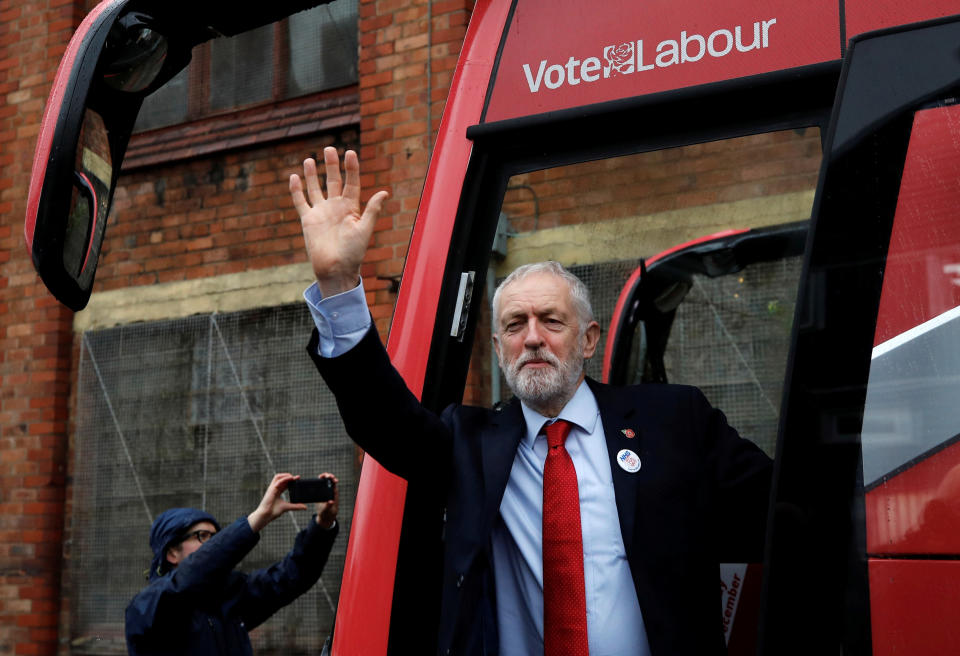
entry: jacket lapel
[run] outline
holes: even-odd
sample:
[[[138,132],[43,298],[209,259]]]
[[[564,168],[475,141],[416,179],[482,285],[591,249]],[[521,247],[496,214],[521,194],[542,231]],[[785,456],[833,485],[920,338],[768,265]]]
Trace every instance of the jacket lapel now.
[[[618,453],[625,449],[631,451],[636,457],[641,454],[641,442],[643,438],[639,422],[640,418],[633,403],[623,402],[623,395],[617,394],[609,387],[587,378],[588,383],[596,398],[604,430],[623,541],[626,554],[629,560],[632,553],[634,532],[637,519],[639,490],[645,475],[642,461],[638,471],[630,472],[618,463]]]
[[[516,399],[494,411],[488,430],[483,431],[479,437],[483,471],[484,491],[483,489],[484,511],[483,519],[486,523],[496,517],[510,474],[518,445],[526,429],[520,403]]]

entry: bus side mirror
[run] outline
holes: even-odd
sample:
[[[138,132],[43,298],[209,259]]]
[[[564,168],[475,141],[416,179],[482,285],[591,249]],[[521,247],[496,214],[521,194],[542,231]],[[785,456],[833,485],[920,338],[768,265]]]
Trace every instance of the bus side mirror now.
[[[25,224],[25,242],[38,274],[57,299],[75,311],[85,307],[89,298],[109,212],[122,158],[144,97],[174,76],[190,61],[191,43],[176,39],[173,28],[161,25],[151,15],[131,10],[134,4],[127,0],[102,1],[79,26],[64,54],[45,108],[33,164]]]
[[[239,34],[332,0],[273,0],[239,8],[233,0],[103,0],[84,18],[63,55],[44,111],[32,168],[24,230],[26,247],[43,282],[58,300],[75,311],[83,309],[89,300],[106,225],[123,158],[143,99],[188,65],[193,47],[213,38]]]

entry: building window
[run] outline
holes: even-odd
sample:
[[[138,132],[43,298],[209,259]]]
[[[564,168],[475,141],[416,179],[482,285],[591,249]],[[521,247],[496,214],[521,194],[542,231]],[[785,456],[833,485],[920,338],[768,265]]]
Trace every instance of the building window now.
[[[226,314],[210,314],[85,332],[82,337],[77,388],[77,419],[73,445],[74,473],[70,567],[71,653],[125,653],[123,621],[125,604],[147,583],[144,575],[150,561],[149,533],[152,520],[166,508],[185,506],[206,509],[225,526],[255,509],[274,472],[286,471],[311,477],[328,470],[340,478],[339,535],[318,584],[250,634],[257,653],[320,653],[323,641],[332,631],[359,471],[357,452],[345,432],[333,399],[303,349],[313,326],[307,308],[302,303]],[[312,510],[287,513],[264,529],[260,542],[238,567],[242,572],[266,567],[282,558],[293,545],[295,533],[310,521]]]
[[[228,38],[215,39],[195,47],[191,64],[160,89],[146,98],[137,120],[135,131],[143,131],[195,120],[220,113],[293,98],[308,94],[355,84],[358,78],[358,33],[357,0],[337,0],[296,14],[281,21]]]

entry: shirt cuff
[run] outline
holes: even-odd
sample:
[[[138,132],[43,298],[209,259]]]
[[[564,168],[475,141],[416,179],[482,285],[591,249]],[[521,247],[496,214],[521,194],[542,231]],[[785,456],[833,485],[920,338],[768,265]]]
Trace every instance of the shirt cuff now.
[[[315,282],[302,293],[319,333],[318,352],[320,356],[329,358],[339,356],[348,351],[361,341],[371,324],[370,312],[367,308],[362,280],[353,289],[324,299]]]

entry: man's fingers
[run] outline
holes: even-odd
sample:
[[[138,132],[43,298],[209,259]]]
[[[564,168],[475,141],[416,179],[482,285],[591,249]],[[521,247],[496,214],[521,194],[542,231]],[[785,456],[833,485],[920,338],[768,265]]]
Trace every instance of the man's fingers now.
[[[302,183],[298,175],[292,174],[289,181],[289,188],[293,204],[298,214],[302,217],[311,209],[303,192],[303,188]]]
[[[383,190],[374,194],[368,201],[361,217],[362,221],[374,223],[382,210],[383,204],[389,196],[388,192]]]
[[[360,187],[360,178],[358,157],[355,151],[351,150],[347,150],[344,157],[344,166],[346,177],[346,183],[343,189],[343,197],[349,201],[353,202],[355,207],[359,207]]]
[[[314,206],[323,201],[324,197],[319,182],[316,166],[316,162],[311,158],[306,158],[303,163],[304,175],[304,179],[306,186],[308,199],[311,206]]]
[[[340,172],[340,161],[335,147],[326,147],[323,152],[326,174],[327,197],[332,198],[340,196],[342,191],[342,184]]]

